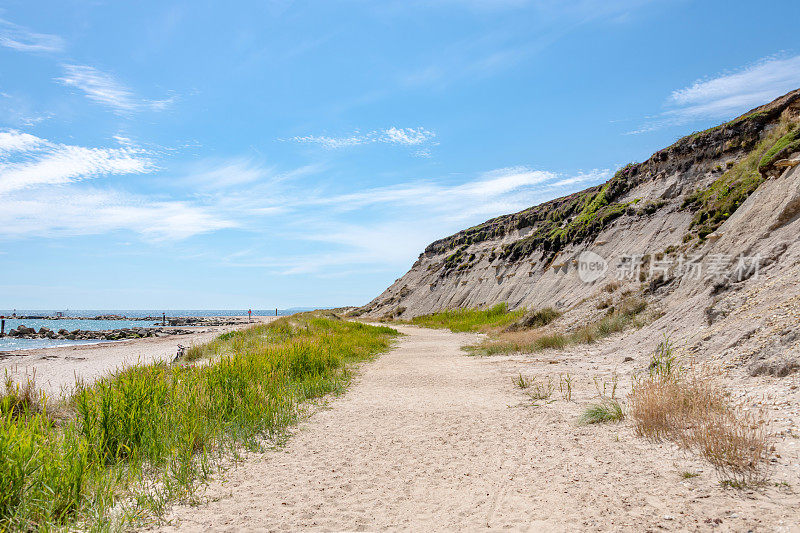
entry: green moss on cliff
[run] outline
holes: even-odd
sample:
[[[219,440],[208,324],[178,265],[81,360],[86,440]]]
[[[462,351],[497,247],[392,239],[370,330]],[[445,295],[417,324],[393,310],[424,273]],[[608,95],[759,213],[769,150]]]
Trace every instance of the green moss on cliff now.
[[[531,227],[527,236],[498,250],[492,249],[488,257],[491,262],[497,255],[513,261],[538,252],[549,258],[567,245],[594,238],[618,217],[628,211],[637,216],[651,215],[666,204],[658,200],[644,203],[634,210],[629,202],[619,202],[621,198],[639,184],[655,177],[690,172],[703,173],[706,169],[705,162],[717,160],[727,154],[737,157],[744,153],[759,152],[758,159],[741,168],[729,160],[729,169],[712,187],[694,194],[684,207],[698,212],[692,227],[694,232],[708,234],[721,224],[760,184],[761,177],[756,175],[761,159],[789,130],[784,131],[762,150],[760,142],[773,126],[779,125],[780,117],[789,106],[796,106],[800,96],[800,89],[721,125],[685,136],[666,148],[655,153],[645,162],[625,167],[605,184],[547,202],[520,212],[495,218],[432,243],[425,250],[426,255],[447,254],[449,258],[462,246],[500,238]],[[764,163],[771,164],[788,150],[800,147],[798,136],[783,139]],[[463,257],[457,256],[449,260],[453,268],[460,268],[467,263]],[[722,165],[717,165],[717,171],[722,172]]]
[[[542,251],[551,256],[569,244],[583,241],[596,236],[617,218],[626,212],[629,207],[639,201],[638,199],[625,202],[614,202],[615,199],[623,195],[635,185],[636,181],[631,179],[635,172],[633,165],[628,165],[616,173],[614,177],[598,189],[591,189],[575,195],[568,201],[551,211],[545,219],[539,222],[531,235],[505,246],[501,255],[512,260],[529,255],[535,251]]]
[[[795,125],[787,134],[782,137],[764,153],[759,163],[758,168],[759,172],[763,173],[769,169],[776,161],[787,156],[791,153],[800,149],[800,125]]]
[[[736,163],[706,188],[695,191],[684,200],[683,207],[696,212],[690,227],[693,233],[697,234],[700,238],[704,238],[724,223],[764,181],[761,170],[773,163],[765,163],[792,143],[793,136],[799,129],[793,124],[783,121],[760,141],[750,153]]]

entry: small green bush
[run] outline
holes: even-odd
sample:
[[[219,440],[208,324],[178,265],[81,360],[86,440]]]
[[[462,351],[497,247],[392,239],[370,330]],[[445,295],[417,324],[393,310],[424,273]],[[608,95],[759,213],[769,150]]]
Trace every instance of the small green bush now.
[[[583,413],[578,421],[583,424],[592,424],[610,422],[616,422],[621,421],[624,417],[624,412],[622,406],[616,399],[606,398],[601,402],[590,405]]]

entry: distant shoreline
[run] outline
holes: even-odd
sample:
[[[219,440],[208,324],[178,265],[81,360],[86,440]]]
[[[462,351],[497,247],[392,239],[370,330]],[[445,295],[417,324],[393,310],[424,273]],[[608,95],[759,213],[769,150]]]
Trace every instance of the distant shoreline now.
[[[0,350],[0,374],[7,371],[17,382],[34,377],[37,387],[50,394],[56,394],[73,388],[77,380],[93,381],[109,373],[129,365],[172,361],[177,352],[177,345],[192,346],[209,342],[221,334],[274,320],[277,317],[253,316],[253,322],[247,322],[247,317],[235,324],[199,327],[187,334],[89,343],[15,350]]]

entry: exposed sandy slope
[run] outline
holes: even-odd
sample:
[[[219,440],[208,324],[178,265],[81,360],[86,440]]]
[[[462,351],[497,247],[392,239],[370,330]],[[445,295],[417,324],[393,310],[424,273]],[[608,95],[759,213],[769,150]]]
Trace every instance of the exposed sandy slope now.
[[[771,485],[753,492],[722,488],[712,470],[703,461],[682,454],[669,445],[655,445],[634,436],[628,424],[582,427],[575,423],[580,411],[595,397],[593,377],[607,378],[622,358],[602,356],[598,350],[496,358],[468,358],[459,348],[477,336],[401,326],[405,334],[396,349],[366,366],[348,392],[308,418],[282,450],[253,455],[206,490],[201,507],[175,507],[164,530],[417,530],[505,529],[538,531],[613,530],[721,530],[792,531],[800,529],[800,480],[790,463],[798,463],[797,439],[782,446],[783,457],[771,480],[790,482],[790,487]],[[572,402],[564,401],[556,389],[550,403],[534,403],[511,382],[519,371],[529,377],[571,372],[575,389]],[[680,476],[686,471],[700,474],[688,480]]]
[[[54,394],[73,387],[77,378],[90,381],[121,367],[127,365],[165,360],[170,360],[177,354],[177,345],[191,346],[211,341],[220,334],[247,326],[235,325],[233,326],[216,326],[199,328],[197,333],[156,338],[155,337],[105,343],[30,350],[20,350],[0,353],[0,376],[7,372],[19,382],[27,376],[35,377],[36,384],[47,393]],[[269,322],[276,317],[253,317],[254,321]]]

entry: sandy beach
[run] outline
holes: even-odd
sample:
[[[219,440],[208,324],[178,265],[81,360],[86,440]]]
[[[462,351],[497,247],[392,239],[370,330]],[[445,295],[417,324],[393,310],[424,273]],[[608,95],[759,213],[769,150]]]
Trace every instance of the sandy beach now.
[[[469,357],[459,348],[478,339],[477,335],[400,326],[405,335],[393,351],[366,365],[345,396],[333,399],[306,420],[282,449],[247,456],[242,464],[210,484],[197,505],[174,507],[163,531],[375,531],[379,530],[650,531],[716,530],[721,531],[797,531],[800,526],[800,497],[797,493],[800,440],[790,437],[777,441],[779,454],[767,485],[745,490],[724,488],[708,463],[668,443],[656,444],[636,436],[630,423],[583,426],[576,422],[583,408],[597,398],[593,378],[606,379],[619,368],[620,354],[595,347],[540,354],[499,357]],[[541,380],[569,371],[575,385],[571,402],[556,389],[549,401],[534,401],[512,383],[517,374]],[[627,384],[622,382],[619,394],[627,394]]]
[[[254,323],[267,323],[277,318],[272,316],[253,317],[253,323],[246,323],[246,316],[240,324],[221,326],[210,326],[198,327],[196,332],[189,334],[137,339],[93,344],[0,352],[0,374],[8,373],[18,382],[33,376],[38,387],[49,394],[59,394],[71,390],[77,379],[91,381],[123,366],[158,361],[170,360],[177,354],[177,345],[191,346],[209,342],[222,333],[250,326]]]

